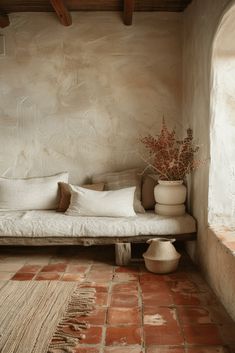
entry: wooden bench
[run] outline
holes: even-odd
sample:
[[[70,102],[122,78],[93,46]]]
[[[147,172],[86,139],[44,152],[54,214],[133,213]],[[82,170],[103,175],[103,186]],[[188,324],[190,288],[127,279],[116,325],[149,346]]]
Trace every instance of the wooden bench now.
[[[159,237],[170,238],[174,238],[178,241],[192,240],[196,239],[196,222],[193,217],[187,214],[180,217],[166,217],[158,216],[154,213],[138,214],[137,217],[125,218],[93,217],[75,217],[69,216],[53,211],[16,211],[6,212],[0,211],[0,245],[48,246],[57,245],[85,245],[83,246],[115,244],[116,264],[121,265],[125,265],[131,260],[131,243],[144,243],[149,239]]]

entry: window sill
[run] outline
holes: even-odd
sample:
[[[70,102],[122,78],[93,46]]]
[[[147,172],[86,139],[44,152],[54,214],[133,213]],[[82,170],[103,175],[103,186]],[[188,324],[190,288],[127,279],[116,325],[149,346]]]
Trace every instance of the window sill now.
[[[217,238],[229,251],[230,252],[235,256],[235,229],[234,225],[233,227],[218,225],[210,225],[209,228],[214,234]]]

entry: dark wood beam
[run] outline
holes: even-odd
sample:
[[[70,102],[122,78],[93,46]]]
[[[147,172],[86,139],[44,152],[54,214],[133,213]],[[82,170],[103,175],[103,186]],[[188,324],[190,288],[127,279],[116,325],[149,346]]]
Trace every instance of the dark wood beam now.
[[[72,20],[71,15],[65,4],[63,0],[50,0],[50,2],[56,13],[61,23],[65,26],[69,26],[72,24]]]
[[[8,15],[2,14],[0,14],[0,27],[2,28],[7,27],[10,23]]]
[[[0,13],[23,12],[44,12],[55,11],[51,5],[49,0],[0,0]],[[63,0],[66,1],[67,8],[71,11],[122,11],[123,9],[124,0]],[[175,12],[184,10],[192,0],[134,0],[134,11],[170,11]]]
[[[125,25],[131,25],[132,23],[133,14],[134,8],[134,0],[124,0],[124,7],[123,20]]]

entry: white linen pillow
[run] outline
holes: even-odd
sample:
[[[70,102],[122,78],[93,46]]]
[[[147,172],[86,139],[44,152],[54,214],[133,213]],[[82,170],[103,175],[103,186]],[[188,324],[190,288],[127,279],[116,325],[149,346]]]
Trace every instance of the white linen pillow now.
[[[145,213],[145,209],[143,207],[141,203],[141,185],[142,181],[141,174],[140,170],[137,168],[133,168],[135,169],[130,169],[118,172],[112,172],[95,175],[91,178],[93,183],[98,183],[102,182],[106,184],[104,190],[115,190],[134,186],[136,187],[134,199],[134,208],[135,212],[140,213]]]
[[[118,190],[108,191],[97,191],[91,190],[76,186],[70,185],[71,196],[70,205],[65,214],[72,216],[84,216],[125,217],[131,217],[136,216],[133,206],[134,195],[135,191],[135,187],[126,188]]]
[[[68,182],[68,173],[64,172],[55,175],[43,177],[39,177],[16,179],[12,179],[0,177],[0,209],[23,210],[42,210],[55,209],[58,207],[59,197],[58,186],[58,182]]]

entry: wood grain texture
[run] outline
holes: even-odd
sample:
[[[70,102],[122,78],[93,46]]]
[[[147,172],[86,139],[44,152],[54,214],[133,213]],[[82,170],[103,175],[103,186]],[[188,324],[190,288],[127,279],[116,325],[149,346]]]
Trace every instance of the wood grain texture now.
[[[76,237],[31,237],[0,237],[0,245],[25,245],[29,246],[58,245],[85,245],[83,246],[101,245],[123,243],[145,243],[148,239],[159,238],[174,238],[178,241],[196,240],[196,233],[189,233],[185,234],[159,235],[148,236],[150,235],[145,235],[129,237]]]
[[[7,27],[10,23],[8,15],[2,14],[0,14],[0,27],[2,28]]]
[[[121,266],[128,265],[131,260],[131,244],[129,243],[116,243],[115,246],[115,259],[116,265]]]
[[[134,8],[134,0],[124,0],[124,9],[123,16],[124,24],[127,25],[131,25],[132,23],[133,14]]]
[[[67,0],[66,3],[68,10],[73,11],[122,11],[123,7],[123,0]],[[1,0],[0,6],[0,10],[8,13],[13,12],[25,12],[29,11],[42,12],[53,11],[53,7],[51,5],[49,0],[26,0],[22,1],[18,0],[14,0],[10,1],[6,0]],[[135,0],[134,11],[171,11],[176,12],[183,11],[188,5],[193,0]]]
[[[50,0],[50,2],[58,17],[60,22],[65,26],[70,26],[72,23],[72,19],[70,13],[67,8],[63,0]]]

